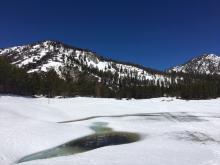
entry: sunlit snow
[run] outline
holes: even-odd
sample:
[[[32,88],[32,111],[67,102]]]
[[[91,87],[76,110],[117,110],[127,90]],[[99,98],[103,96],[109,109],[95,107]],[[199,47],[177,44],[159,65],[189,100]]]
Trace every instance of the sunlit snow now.
[[[100,122],[107,123],[109,127],[117,131],[121,131],[132,132],[140,134],[142,140],[132,143],[114,146],[108,146],[73,155],[29,161],[20,164],[24,165],[70,165],[74,164],[79,165],[135,165],[220,165],[220,157],[220,99],[187,101],[170,98],[163,98],[139,100],[121,100],[109,99],[87,98],[56,98],[52,99],[42,98],[28,98],[12,96],[0,96],[0,164],[5,165],[14,164],[23,157],[34,153],[58,146],[67,142],[93,133],[91,126],[95,123]]]

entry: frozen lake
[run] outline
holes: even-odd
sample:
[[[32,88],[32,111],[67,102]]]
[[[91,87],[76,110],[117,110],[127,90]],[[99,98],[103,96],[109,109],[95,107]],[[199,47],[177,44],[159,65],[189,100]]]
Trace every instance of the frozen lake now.
[[[220,99],[187,101],[170,98],[162,98],[142,100],[121,100],[107,99],[85,98],[69,98],[65,99],[27,98],[11,96],[0,96],[0,165],[16,164],[19,160],[28,158],[28,162],[19,163],[19,165],[70,165],[74,164],[81,165],[101,165],[103,164],[132,165],[220,165]],[[133,135],[138,135],[139,139],[131,141],[118,140],[118,136],[111,136],[114,132],[118,133],[123,132]],[[76,148],[76,153],[69,153],[68,147],[70,144]],[[111,140],[98,140],[96,134],[102,135],[101,137],[106,137]],[[55,148],[61,149],[58,155],[53,153]],[[40,158],[36,154],[40,154]],[[114,137],[117,137],[115,141]]]

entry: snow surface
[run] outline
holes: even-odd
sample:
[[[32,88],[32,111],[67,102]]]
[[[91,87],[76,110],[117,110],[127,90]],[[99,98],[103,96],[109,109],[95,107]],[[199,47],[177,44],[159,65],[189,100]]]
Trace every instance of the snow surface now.
[[[21,163],[21,165],[70,165],[74,164],[79,165],[168,165],[220,165],[220,99],[193,101],[178,100],[173,98],[159,98],[143,100],[121,100],[109,99],[87,98],[67,98],[63,99],[57,98],[52,99],[42,98],[28,98],[13,96],[0,96],[0,165],[7,165],[12,164],[21,158],[30,154],[57,146],[69,141],[93,133],[89,127],[95,122],[107,122],[108,126],[117,131],[126,131],[139,133],[142,138],[139,142],[114,146],[109,146],[74,155],[32,161]],[[75,120],[93,116],[113,116],[115,115],[131,115],[122,117],[99,117],[88,120],[79,121],[68,123],[57,123],[62,121]]]

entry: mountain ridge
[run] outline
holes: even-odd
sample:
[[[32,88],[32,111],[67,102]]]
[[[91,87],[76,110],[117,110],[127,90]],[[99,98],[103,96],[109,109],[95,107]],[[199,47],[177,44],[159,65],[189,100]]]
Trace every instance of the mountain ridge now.
[[[99,69],[97,70],[105,73],[110,72],[114,74],[118,73],[120,78],[126,77],[133,78],[137,79],[141,81],[147,80],[154,81],[155,84],[159,79],[160,83],[166,80],[166,81],[170,81],[167,73],[136,64],[128,63],[110,59],[99,55],[95,52],[89,50],[71,46],[62,42],[53,40],[45,40],[41,41],[38,41],[27,45],[10,47],[11,48],[0,49],[0,55],[6,57],[10,59],[11,63],[19,67],[26,68],[28,73],[37,72],[41,71],[46,72],[51,69],[54,69],[62,78],[62,72],[66,72],[67,69],[72,72],[74,70],[82,71],[84,66],[91,69]]]
[[[8,47],[9,48],[0,48],[0,55],[7,56],[11,56],[10,51],[13,55],[13,51],[19,53],[17,50],[22,49],[20,52],[24,50],[24,48],[33,48],[37,46],[38,45],[46,44],[56,46],[59,48],[67,49],[76,50],[83,52],[86,52],[95,55],[99,61],[112,62],[129,66],[132,66],[146,71],[152,74],[156,74],[165,75],[172,72],[181,73],[179,72],[186,73],[207,74],[220,74],[220,58],[218,55],[209,53],[203,54],[196,57],[192,58],[184,63],[179,65],[174,66],[169,68],[164,71],[159,70],[148,67],[138,64],[135,63],[118,60],[112,59],[99,54],[96,52],[85,48],[81,48],[73,46],[57,40],[42,40],[40,41],[32,42],[32,43],[24,45]],[[203,67],[198,64],[195,63],[201,60],[200,65],[205,65],[204,62],[204,58],[205,59],[207,64],[207,61],[208,61],[212,63],[215,63],[215,59],[219,59],[216,61],[218,62],[218,66],[214,66],[206,64],[210,66],[203,66],[207,68],[201,68]],[[14,60],[12,60],[12,64],[18,65],[18,67],[21,67],[27,64],[23,64],[19,65],[19,62]],[[52,51],[54,50],[47,50],[47,52]],[[35,63],[32,61],[28,62],[31,63]],[[193,67],[193,65],[197,65],[197,66]],[[43,57],[43,51],[42,53],[41,51],[42,55]],[[196,70],[199,68],[201,70]],[[43,70],[41,71],[45,71],[47,70]],[[33,52],[32,55],[34,54]]]
[[[28,96],[42,95],[47,97],[64,96],[62,97],[85,96],[98,97],[131,98],[138,98],[136,99],[168,96],[187,99],[200,99],[215,98],[220,96],[220,76],[209,74],[196,74],[196,72],[158,72],[135,64],[121,63],[115,60],[107,59],[87,49],[78,48],[64,44],[61,42],[47,40],[27,45],[13,47],[0,50],[0,93],[11,94],[16,94]],[[205,69],[214,67],[203,67],[212,65],[217,66],[219,57],[212,54],[197,57],[190,61],[189,67],[192,71],[196,65],[204,60],[206,65],[200,65]]]
[[[160,74],[164,73],[164,74],[166,73],[162,70],[150,67],[140,64],[129,61],[125,61],[111,58],[112,57],[107,57],[98,53],[97,52],[87,48],[83,48],[70,45],[72,44],[67,44],[62,41],[49,39],[47,40],[43,40],[31,42],[30,44],[27,44],[15,46],[11,46],[4,48],[0,48],[0,53],[3,50],[7,49],[11,49],[17,47],[21,47],[31,45],[29,46],[33,45],[33,46],[37,44],[43,43],[44,42],[48,42],[57,43],[65,46],[66,47],[67,47],[79,50],[84,51],[90,52],[96,54],[97,57],[103,60],[107,61],[111,61],[123,64],[131,65],[136,66],[140,68],[151,70],[155,72],[162,73]]]
[[[181,73],[179,72],[186,73],[203,74],[212,74],[210,75],[216,74],[220,75],[220,56],[219,56],[215,54],[207,54],[209,53],[205,54],[195,57],[180,65],[175,66],[167,70],[167,72],[172,72]]]

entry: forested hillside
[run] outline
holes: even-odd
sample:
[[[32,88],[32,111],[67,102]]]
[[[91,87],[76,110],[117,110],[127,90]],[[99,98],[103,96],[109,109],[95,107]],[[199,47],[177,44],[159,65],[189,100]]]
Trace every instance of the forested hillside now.
[[[10,64],[6,58],[0,57],[0,93],[9,94],[25,95],[26,96],[43,95],[48,97],[61,96],[67,97],[78,96],[87,96],[113,98],[135,98],[139,99],[156,97],[167,96],[172,96],[185,99],[204,99],[211,98],[220,97],[220,77],[216,75],[207,75],[185,74],[180,74],[174,73],[170,74],[171,79],[175,81],[177,77],[183,77],[176,83],[172,83],[168,86],[161,84],[152,84],[148,81],[139,81],[135,79],[131,79],[127,78],[121,79],[118,85],[116,84],[106,83],[114,78],[113,74],[108,73],[104,73],[96,71],[101,76],[104,81],[100,82],[98,78],[94,78],[90,73],[91,71],[88,69],[81,73],[76,82],[70,75],[66,75],[65,79],[60,78],[58,74],[53,70],[47,72],[43,72],[37,73],[38,72],[29,73],[24,69],[15,66]]]

